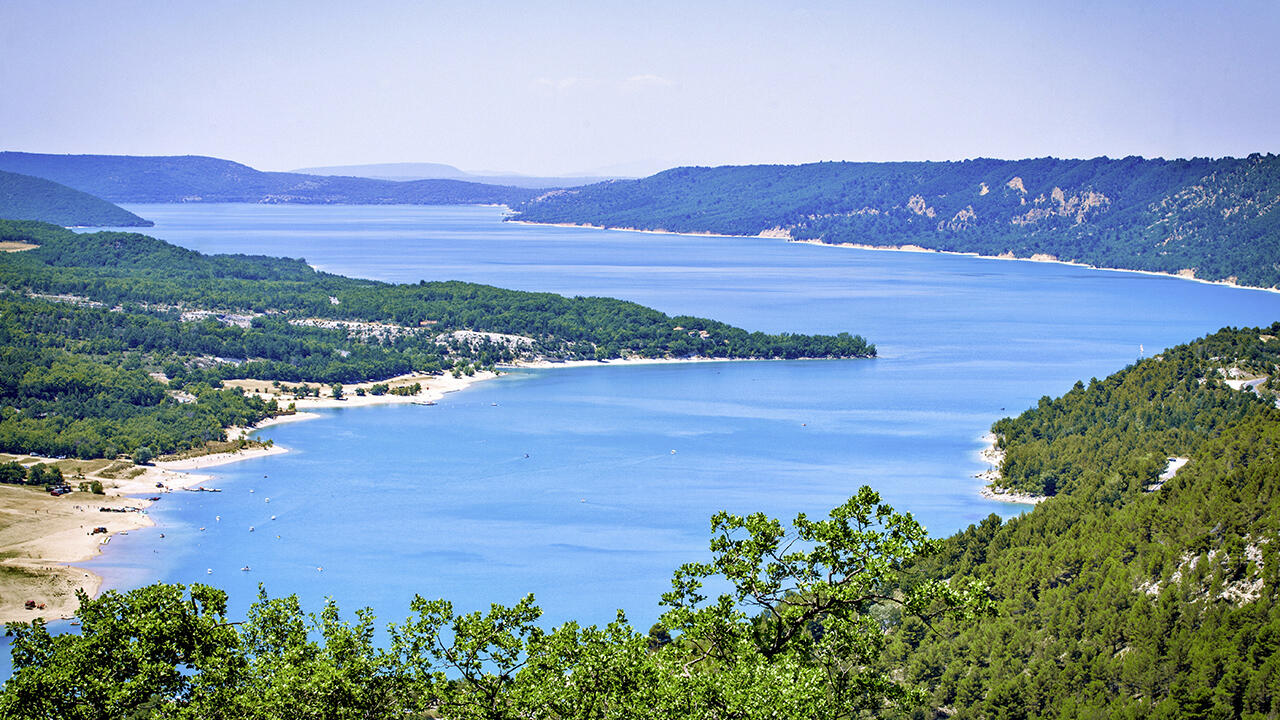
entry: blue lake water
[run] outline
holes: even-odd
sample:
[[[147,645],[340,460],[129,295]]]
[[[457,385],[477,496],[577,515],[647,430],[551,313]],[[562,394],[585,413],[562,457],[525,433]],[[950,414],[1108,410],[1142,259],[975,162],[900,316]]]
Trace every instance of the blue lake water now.
[[[469,610],[535,593],[551,620],[608,621],[620,607],[643,629],[659,615],[658,599],[677,564],[706,557],[708,517],[717,510],[820,515],[866,483],[943,536],[995,512],[1008,517],[1023,509],[979,498],[980,437],[996,419],[1068,390],[1076,380],[1108,375],[1139,357],[1226,326],[1267,324],[1280,318],[1280,294],[1213,286],[1169,278],[1047,264],[810,246],[763,239],[690,237],[502,223],[500,209],[475,207],[200,205],[128,205],[157,224],[146,233],[204,252],[239,252],[302,257],[324,271],[398,282],[457,279],[522,289],[625,298],[669,312],[713,317],[751,330],[860,333],[879,346],[880,359],[849,361],[737,362],[518,371],[450,396],[435,407],[403,406],[330,410],[320,419],[260,431],[293,452],[217,468],[218,494],[174,493],[153,506],[160,527],[115,538],[105,555],[86,564],[118,589],[155,581],[212,582],[232,592],[233,614],[244,612],[261,581],[272,594],[298,593],[312,609],[330,595],[348,612],[368,604],[382,620],[402,620],[413,594],[447,598]]]

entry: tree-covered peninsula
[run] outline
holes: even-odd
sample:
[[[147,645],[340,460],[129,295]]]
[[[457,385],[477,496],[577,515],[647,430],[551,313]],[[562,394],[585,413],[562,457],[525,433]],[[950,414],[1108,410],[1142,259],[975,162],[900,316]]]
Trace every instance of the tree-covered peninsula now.
[[[741,235],[770,234],[793,239],[878,246],[916,245],[937,250],[1025,258],[1037,255],[1103,267],[1189,274],[1205,280],[1228,280],[1260,288],[1280,285],[1280,162],[1278,155],[1252,155],[1246,158],[1171,160],[1138,158],[1073,160],[1046,158],[1013,161],[981,159],[954,162],[837,163],[677,168],[646,178],[548,192],[516,206],[519,220]]]
[[[0,221],[0,240],[39,245],[36,249],[0,256],[0,450],[95,458],[144,447],[167,453],[224,438],[223,427],[254,423],[280,409],[222,384],[225,380],[247,378],[293,382],[345,383],[380,380],[408,373],[467,372],[525,360],[605,360],[615,358],[842,358],[875,356],[875,348],[858,335],[817,336],[750,332],[704,318],[667,315],[627,301],[506,290],[463,282],[426,282],[398,285],[316,272],[302,260],[251,256],[207,256],[142,235],[118,232],[79,234],[44,223]]]
[[[64,226],[95,227],[141,227],[155,224],[100,198],[42,178],[0,171],[0,218],[19,220],[37,220]]]

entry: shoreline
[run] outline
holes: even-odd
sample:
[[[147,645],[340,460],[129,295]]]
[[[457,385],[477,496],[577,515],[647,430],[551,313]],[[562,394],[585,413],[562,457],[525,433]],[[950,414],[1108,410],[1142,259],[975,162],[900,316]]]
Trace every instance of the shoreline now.
[[[0,564],[8,571],[0,584],[0,623],[27,622],[35,619],[60,620],[73,618],[78,609],[75,592],[82,589],[92,598],[98,595],[104,579],[90,568],[79,566],[99,556],[116,535],[158,526],[146,511],[169,493],[191,490],[215,478],[199,471],[241,461],[287,453],[289,448],[273,445],[266,447],[253,447],[171,460],[158,460],[146,466],[130,465],[121,470],[131,477],[111,478],[100,474],[102,468],[68,478],[69,483],[101,481],[105,493],[101,495],[78,491],[56,498],[32,486],[0,486],[0,511],[13,517],[21,510],[21,518],[0,530],[0,545],[7,556]],[[227,427],[228,440],[236,440],[264,427],[321,417],[313,413],[300,413],[266,419],[254,427]],[[30,455],[6,455],[25,465],[41,463],[72,466],[115,465],[117,461],[63,459],[59,460]],[[45,608],[26,609],[27,599],[45,604]],[[101,526],[106,532],[92,532]]]
[[[999,469],[1006,453],[999,449],[996,444],[998,439],[994,433],[988,432],[979,438],[988,445],[978,452],[978,457],[984,462],[988,463],[989,468],[974,475],[985,482],[978,494],[985,499],[1009,503],[1035,505],[1047,499],[1047,496],[1038,496],[1011,490],[1006,490],[999,488],[994,484],[1002,478]]]
[[[7,556],[0,565],[4,567],[0,605],[0,622],[28,622],[37,618],[52,620],[73,618],[79,606],[74,593],[80,589],[95,598],[104,581],[97,573],[78,565],[99,556],[115,535],[157,526],[146,512],[155,502],[145,496],[163,499],[164,495],[198,486],[213,476],[190,472],[194,468],[285,452],[284,448],[252,448],[233,453],[223,453],[220,462],[193,464],[191,460],[163,461],[147,466],[127,465],[119,471],[130,473],[130,477],[114,478],[99,474],[104,469],[121,463],[113,461],[67,480],[72,484],[97,480],[103,484],[104,494],[77,491],[55,498],[38,488],[26,486],[0,486],[1,506],[9,521],[0,532],[0,542]],[[91,467],[103,460],[54,460],[38,456],[6,454],[26,466],[38,463]],[[29,600],[46,607],[27,610],[24,603]]]
[[[104,579],[90,569],[76,566],[100,555],[116,534],[158,526],[145,511],[154,503],[143,496],[162,497],[166,494],[195,488],[215,477],[200,471],[232,463],[290,452],[285,446],[270,445],[169,460],[156,460],[152,465],[128,467],[141,471],[127,479],[106,478],[95,471],[84,473],[84,480],[100,479],[107,494],[97,495],[78,491],[57,499],[34,487],[0,486],[0,512],[14,513],[14,498],[22,498],[21,509],[32,511],[32,518],[45,519],[45,523],[23,522],[0,531],[0,545],[9,556],[0,565],[26,577],[5,579],[0,607],[0,623],[70,619],[79,610],[74,591],[83,590],[91,597],[97,597]],[[500,376],[498,372],[482,371],[466,377],[406,375],[381,382],[394,387],[420,383],[424,386],[418,395],[354,395],[356,387],[369,388],[374,382],[343,386],[347,399],[336,399],[331,396],[291,399],[295,412],[265,419],[254,426],[226,428],[228,440],[237,440],[272,426],[317,419],[323,416],[310,410],[404,404],[433,404],[445,395]],[[727,358],[694,357],[522,362],[499,367],[505,371],[587,367],[735,361]],[[272,387],[269,381],[232,381],[225,383],[255,391]],[[52,459],[28,455],[14,455],[22,464],[49,463]],[[46,607],[28,610],[23,605],[30,598]],[[99,512],[101,508],[131,508],[126,512]],[[68,465],[103,461],[56,460]],[[93,527],[106,527],[106,534],[90,534]],[[49,516],[59,519],[52,528],[48,523]]]
[[[1271,288],[1243,285],[1226,280],[1209,280],[1195,277],[1193,269],[1186,269],[1176,272],[1168,272],[1099,266],[1073,261],[1061,260],[1052,255],[1037,252],[1029,257],[1018,257],[1011,253],[996,255],[985,255],[973,252],[939,250],[911,244],[878,246],[855,243],[825,243],[819,240],[807,239],[798,240],[788,239],[789,243],[891,252],[933,253],[937,254],[970,257],[979,259],[1054,264],[1108,272],[1132,273],[1157,277],[1180,279],[1208,285],[1227,287],[1235,289],[1280,293],[1280,288]]]
[[[329,385],[318,383],[293,383],[290,387],[306,386],[320,390],[320,395],[296,398],[282,391],[280,386],[274,386],[270,381],[254,380],[224,380],[224,386],[244,388],[247,394],[256,394],[265,400],[274,399],[283,407],[293,404],[294,414],[279,415],[260,422],[248,432],[273,425],[307,419],[312,416],[307,410],[399,404],[421,404],[438,401],[446,394],[462,390],[475,383],[497,377],[496,372],[478,371],[474,375],[455,378],[448,374],[441,375],[407,374],[375,382],[363,382],[343,386],[343,396],[340,400],[333,397]],[[415,383],[421,384],[421,391],[415,395],[401,395],[393,394],[373,395],[368,392],[376,384],[385,384],[391,389],[410,386]],[[366,394],[357,396],[357,390],[363,390]]]
[[[586,223],[545,223],[512,219],[508,219],[503,222],[532,226],[571,228],[583,228],[610,231],[694,237],[731,238],[780,238],[783,236],[766,234],[754,235],[736,235],[707,232],[678,232],[659,229],[647,229],[631,227],[617,227],[603,226]]]
[[[997,255],[986,255],[975,252],[940,250],[913,244],[889,245],[877,245],[858,243],[828,243],[815,239],[793,239],[788,231],[776,228],[753,235],[735,235],[706,232],[677,232],[658,229],[601,226],[587,223],[543,223],[513,219],[506,222],[535,226],[579,228],[679,236],[751,239],[781,239],[789,243],[874,251],[891,252],[931,253],[983,259],[1056,264],[1101,271],[1133,273],[1161,277],[1176,278],[1204,284],[1222,286],[1236,289],[1280,293],[1280,288],[1270,288],[1244,285],[1226,280],[1209,280],[1195,277],[1193,269],[1186,269],[1175,272],[1169,272],[1100,266],[1080,262],[1061,260],[1052,255],[1041,253],[1035,253],[1028,257],[1020,257],[1009,253]]]
[[[734,362],[765,362],[769,360],[762,358],[715,358],[699,356],[682,358],[615,358],[607,360],[587,360],[555,361],[543,360],[517,363],[499,366],[500,369],[507,371],[531,369],[549,369],[638,365],[678,364],[689,363]]]

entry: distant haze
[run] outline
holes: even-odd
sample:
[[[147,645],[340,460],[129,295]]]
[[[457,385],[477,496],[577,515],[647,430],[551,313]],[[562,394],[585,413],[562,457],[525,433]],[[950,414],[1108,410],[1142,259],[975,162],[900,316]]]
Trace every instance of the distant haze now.
[[[392,163],[298,168],[291,172],[319,175],[344,175],[401,181],[408,180],[441,178],[456,179],[467,177],[469,174],[453,166],[439,163],[417,163],[404,162]]]
[[[453,1],[203,3],[6,0],[0,4],[0,85],[7,111],[0,116],[0,149],[33,152],[227,157],[264,170],[416,161],[534,176],[642,176],[676,165],[1053,157],[1211,157],[1280,151],[1280,2],[1011,2],[969,3],[815,2],[525,2]]]
[[[298,173],[328,176],[348,176],[397,181],[408,181],[430,179],[452,179],[492,184],[531,188],[560,187],[573,187],[586,185],[610,179],[619,179],[625,176],[573,176],[543,177],[518,174],[485,172],[477,173],[466,172],[450,165],[438,163],[391,163],[300,168],[292,171]]]

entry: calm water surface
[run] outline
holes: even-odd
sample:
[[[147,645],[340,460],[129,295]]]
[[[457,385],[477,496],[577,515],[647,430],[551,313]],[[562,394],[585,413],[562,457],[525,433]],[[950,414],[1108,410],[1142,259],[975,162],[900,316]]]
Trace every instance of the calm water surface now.
[[[712,317],[757,331],[859,332],[878,345],[880,359],[856,361],[742,362],[521,371],[448,397],[438,405],[345,409],[259,432],[293,452],[219,468],[214,483],[223,494],[168,494],[152,511],[162,527],[115,538],[105,556],[86,564],[120,589],[155,581],[216,583],[232,592],[233,614],[242,613],[262,582],[272,594],[298,593],[311,608],[330,595],[347,611],[369,604],[381,620],[402,620],[413,594],[449,598],[469,610],[535,593],[551,620],[608,621],[619,607],[642,629],[654,620],[672,568],[705,556],[709,515],[718,510],[821,514],[867,483],[939,534],[950,533],[995,512],[1008,517],[1021,509],[977,497],[980,438],[994,420],[1069,389],[1074,381],[1112,373],[1139,357],[1228,325],[1266,324],[1280,318],[1280,295],[1136,274],[942,255],[880,252],[788,244],[776,240],[687,237],[502,223],[498,208],[217,205],[132,205],[127,208],[158,223],[147,233],[204,252],[238,252],[303,257],[321,270],[397,282],[456,279],[522,289],[621,297],[672,312]]]

